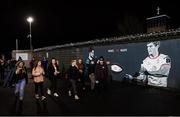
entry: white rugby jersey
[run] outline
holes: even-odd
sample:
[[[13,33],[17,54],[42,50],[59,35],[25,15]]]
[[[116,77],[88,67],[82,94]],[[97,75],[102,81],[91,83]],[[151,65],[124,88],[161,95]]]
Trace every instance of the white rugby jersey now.
[[[154,58],[149,57],[149,56],[143,60],[143,64],[141,64],[141,68],[142,67],[151,75],[148,75],[148,85],[158,86],[167,87],[167,77],[168,77],[171,65],[171,63],[170,59],[167,55],[161,54],[160,55]]]

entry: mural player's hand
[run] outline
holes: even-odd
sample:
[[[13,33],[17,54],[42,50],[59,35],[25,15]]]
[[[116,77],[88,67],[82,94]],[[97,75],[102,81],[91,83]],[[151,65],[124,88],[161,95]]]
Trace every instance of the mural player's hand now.
[[[133,76],[128,74],[126,74],[125,77],[129,79],[133,79]]]

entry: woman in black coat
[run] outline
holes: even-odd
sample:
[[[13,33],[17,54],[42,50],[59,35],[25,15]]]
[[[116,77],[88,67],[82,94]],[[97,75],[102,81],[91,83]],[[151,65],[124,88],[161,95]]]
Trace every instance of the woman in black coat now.
[[[72,90],[74,94],[74,97],[77,101],[79,98],[77,94],[77,88],[76,83],[79,77],[79,72],[78,67],[76,63],[76,60],[72,60],[71,62],[71,66],[69,68],[67,72],[67,76],[70,82],[69,91],[68,92],[70,97],[71,95]]]
[[[52,92],[54,96],[58,97],[59,96],[57,92],[57,80],[59,76],[60,72],[59,67],[57,63],[55,58],[52,58],[51,62],[48,67],[48,76],[51,83],[50,85],[50,89],[47,90],[47,92],[50,96],[51,94]]]

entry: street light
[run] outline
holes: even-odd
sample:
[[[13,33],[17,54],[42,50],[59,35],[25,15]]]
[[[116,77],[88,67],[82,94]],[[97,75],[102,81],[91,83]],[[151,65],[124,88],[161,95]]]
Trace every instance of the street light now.
[[[33,22],[33,18],[32,17],[28,17],[27,20],[29,22],[29,26],[30,30],[28,37],[30,38],[30,50],[33,50],[32,41],[31,28],[31,23]]]

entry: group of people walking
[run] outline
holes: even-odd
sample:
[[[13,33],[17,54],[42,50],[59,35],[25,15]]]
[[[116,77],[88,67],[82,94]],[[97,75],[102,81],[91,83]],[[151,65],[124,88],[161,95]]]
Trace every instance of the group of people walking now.
[[[61,95],[58,91],[58,79],[60,79],[62,75],[61,75],[62,70],[60,69],[59,62],[57,59],[53,58],[48,63],[47,60],[41,59],[35,59],[34,57],[30,63],[30,68],[31,66],[30,72],[27,69],[25,63],[22,59],[19,59],[15,64],[14,73],[12,76],[13,82],[15,89],[14,94],[15,92],[15,97],[21,102],[19,103],[23,103],[24,95],[25,91],[25,87],[28,82],[29,78],[33,78],[34,88],[34,98],[38,100],[42,100],[42,101],[46,99],[46,93],[49,95],[53,95],[54,97],[58,97]],[[98,84],[97,87],[98,92],[102,89],[107,89],[108,69],[108,67],[103,57],[101,56],[97,61],[93,58],[88,58],[89,60],[88,59],[84,65],[83,60],[84,59],[75,59],[71,60],[70,65],[66,70],[65,75],[64,77],[67,82],[68,80],[67,88],[67,92],[69,96],[73,96],[75,100],[79,100],[80,98],[78,92],[79,92],[77,87],[79,87],[76,85],[82,84],[79,86],[83,89],[81,90],[86,90],[88,89],[87,85],[87,81],[89,81],[91,91],[94,92],[96,88],[96,84]],[[45,90],[44,82],[46,77],[50,82],[50,85]],[[30,73],[33,77],[28,77]]]

